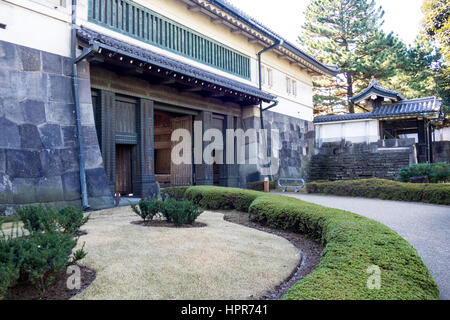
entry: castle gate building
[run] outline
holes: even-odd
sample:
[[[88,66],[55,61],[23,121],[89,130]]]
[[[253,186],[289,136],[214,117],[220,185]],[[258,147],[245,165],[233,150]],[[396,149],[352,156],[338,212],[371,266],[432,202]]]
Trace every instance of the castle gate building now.
[[[226,140],[213,152],[214,164],[174,164],[170,158],[174,143],[170,138],[176,129],[186,129],[195,138],[195,122],[202,121],[201,133],[211,128],[224,132],[228,129],[278,129],[280,133],[280,176],[302,176],[310,158],[314,141],[312,80],[314,76],[334,76],[338,71],[310,56],[246,14],[220,0],[77,0],[73,16],[71,0],[7,0],[0,3],[0,188],[0,212],[8,214],[14,206],[33,203],[61,206],[71,204],[95,209],[114,206],[114,195],[142,197],[154,196],[159,187],[185,185],[216,185],[238,187],[262,178],[254,165],[225,164]],[[247,145],[259,143],[249,138]],[[204,147],[209,143],[200,141]]]

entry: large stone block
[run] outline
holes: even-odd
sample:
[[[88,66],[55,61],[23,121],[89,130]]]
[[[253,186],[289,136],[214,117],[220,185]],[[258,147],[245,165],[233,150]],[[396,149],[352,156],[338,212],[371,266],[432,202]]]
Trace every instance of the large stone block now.
[[[70,77],[48,74],[48,99],[51,101],[55,101],[69,103],[74,103],[74,100],[72,86],[72,82]]]
[[[75,106],[74,104],[59,102],[50,102],[46,104],[45,109],[46,120],[50,123],[53,123],[63,125],[75,125]]]
[[[61,130],[60,126],[56,124],[44,124],[46,125],[38,126],[42,142],[45,148],[49,149],[54,148],[62,147],[63,145],[62,139]]]
[[[0,173],[6,173],[6,151],[4,149],[0,149]]]
[[[45,101],[47,100],[47,75],[40,72],[27,72],[11,71],[10,74],[11,90],[14,94],[17,99],[22,100],[28,99],[32,100]]]
[[[24,124],[19,126],[20,137],[21,143],[21,148],[24,149],[42,149],[43,145],[41,140],[40,137],[39,132],[36,126],[32,124]]]
[[[44,72],[58,74],[62,74],[62,58],[61,56],[46,52],[42,51],[42,67]]]
[[[13,122],[3,117],[4,118],[0,118],[0,148],[20,148],[20,144],[21,144],[20,140],[19,127]]]
[[[77,131],[76,126],[62,126],[61,129],[62,129],[64,144],[65,147],[76,147],[77,143]]]
[[[109,196],[111,195],[106,174],[104,168],[98,168],[96,169],[86,170],[86,174],[87,188],[89,197],[96,197]]]
[[[24,120],[25,122],[37,125],[42,124],[46,122],[46,116],[45,105],[43,101],[30,100],[26,99],[28,100],[21,101],[19,104],[21,109],[24,115]]]
[[[38,202],[36,194],[36,186],[39,179],[27,178],[17,178],[12,180],[13,188],[13,204],[25,204],[36,203]]]
[[[12,97],[1,96],[1,93],[0,95],[0,117],[4,117],[9,120],[17,124],[20,124],[25,123],[25,119],[24,114],[22,108],[16,98]]]
[[[19,61],[17,53],[17,46],[11,43],[3,41],[0,41],[0,68],[4,68],[19,69]]]
[[[5,90],[7,87],[8,89],[10,84],[9,75],[9,71],[5,69],[0,68],[0,93],[3,94],[2,89]]]
[[[57,176],[61,175],[63,171],[63,167],[62,162],[60,156],[60,150],[56,149],[45,149],[41,151],[40,156],[42,167],[42,173],[44,177],[50,177]]]
[[[85,167],[86,169],[90,169],[103,168],[103,160],[102,155],[99,148],[95,146],[91,146],[93,147],[85,147],[84,151],[85,159]]]
[[[13,186],[9,176],[3,173],[0,173],[0,204],[12,204],[13,202]]]
[[[81,79],[89,79],[90,77],[90,66],[89,62],[84,60],[85,61],[82,61],[77,64],[77,68],[78,78]]]
[[[40,152],[36,151],[20,150],[6,150],[6,158],[7,168],[6,173],[12,178],[38,178],[42,176],[42,168],[40,158]]]
[[[78,152],[76,148],[65,148],[67,149],[63,149],[59,150],[60,157],[62,165],[62,168],[64,173],[68,172],[79,171]]]
[[[66,57],[62,57],[62,61],[63,75],[67,76],[72,77],[73,73],[73,63],[71,58]]]
[[[53,177],[44,177],[38,180],[36,187],[36,193],[37,201],[41,203],[51,202],[62,201],[64,200],[63,187],[62,183],[61,176],[55,176]]]
[[[81,198],[81,194],[80,179],[79,171],[75,171],[77,172],[69,172],[62,175],[62,182],[64,193],[64,199],[67,201],[79,200]]]
[[[89,104],[80,104],[81,122],[83,126],[95,126],[94,114],[93,109],[92,103],[87,103]]]
[[[20,46],[21,47],[17,47],[19,53],[21,64],[21,70],[24,71],[41,71],[42,67],[41,58],[41,52],[38,50],[32,48]]]
[[[83,126],[82,129],[83,133],[83,137],[84,145],[87,146],[98,146],[98,139],[97,132],[95,126]]]
[[[84,103],[87,104],[92,103],[92,95],[90,81],[89,79],[79,79],[78,83],[79,85],[79,95],[80,103]]]

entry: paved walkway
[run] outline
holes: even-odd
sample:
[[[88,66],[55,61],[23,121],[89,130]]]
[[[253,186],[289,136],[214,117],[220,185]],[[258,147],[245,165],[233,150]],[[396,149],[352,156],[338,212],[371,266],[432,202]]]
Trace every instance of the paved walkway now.
[[[303,194],[288,194],[291,196],[310,202],[329,207],[341,209],[355,213],[378,221],[386,225],[397,232],[416,248],[423,261],[428,267],[430,272],[438,284],[441,295],[441,299],[450,300],[450,206],[431,205],[427,204],[369,199]]]

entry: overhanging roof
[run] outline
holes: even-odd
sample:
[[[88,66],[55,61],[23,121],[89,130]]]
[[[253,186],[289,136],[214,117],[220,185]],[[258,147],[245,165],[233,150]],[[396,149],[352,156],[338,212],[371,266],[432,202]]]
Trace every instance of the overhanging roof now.
[[[356,104],[357,103],[364,100],[372,95],[380,96],[386,98],[390,98],[395,99],[399,101],[406,99],[399,92],[392,90],[391,90],[381,87],[373,77],[368,87],[358,94],[351,98],[350,99],[351,102]]]
[[[246,13],[232,5],[225,0],[205,0],[209,3],[221,9],[237,19],[249,25],[256,30],[257,30],[273,41],[272,44],[279,40],[283,40],[283,44],[279,47],[289,51],[296,55],[304,61],[306,67],[310,67],[315,72],[335,76],[339,73],[338,67],[326,65],[288,41],[272,30]],[[189,1],[200,6],[203,1],[195,0],[182,0],[184,3]]]
[[[376,108],[371,112],[337,115],[332,115],[315,117],[314,123],[319,123],[334,122],[371,119],[377,119],[396,118],[412,116],[439,115],[441,112],[441,108],[442,102],[435,97],[428,97],[419,99],[405,100],[397,103],[385,105]]]
[[[208,85],[214,85],[228,90],[229,94],[242,95],[249,98],[256,99],[266,102],[270,102],[275,100],[276,96],[263,92],[256,87],[239,82],[187,64],[177,60],[152,51],[135,46],[102,34],[92,30],[83,27],[77,30],[77,34],[78,38],[93,47],[95,47],[97,51],[101,48],[136,60],[137,64],[144,63],[168,70],[175,73],[179,77],[189,77],[203,81]]]
[[[404,100],[398,103],[390,104],[379,107],[373,109],[372,114],[377,117],[390,117],[414,115],[420,115],[440,113],[441,109],[441,101],[434,97],[427,97],[425,98],[416,99],[408,100]]]

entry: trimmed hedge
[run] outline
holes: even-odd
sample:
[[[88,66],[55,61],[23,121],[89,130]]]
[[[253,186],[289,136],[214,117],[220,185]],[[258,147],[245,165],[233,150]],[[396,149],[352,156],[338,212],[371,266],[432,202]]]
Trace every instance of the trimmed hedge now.
[[[435,282],[414,248],[396,233],[382,224],[346,211],[328,208],[284,196],[239,189],[200,186],[187,188],[185,197],[206,208],[213,209],[236,209],[250,213],[252,220],[276,228],[306,234],[326,246],[320,263],[312,273],[295,284],[283,298],[295,300],[300,299],[314,300],[339,299],[396,299],[439,299],[439,291]],[[381,289],[368,290],[367,282],[370,275],[366,270],[376,264],[381,270]]]
[[[231,188],[205,186],[189,187],[185,193],[185,198],[194,202],[204,208],[208,209],[217,210],[221,209],[225,210],[232,209],[236,209],[240,211],[248,212],[249,207],[256,198],[262,194],[256,191]]]
[[[184,195],[189,186],[179,186],[177,187],[168,187],[161,190],[161,196],[163,199],[164,200],[170,198],[172,198],[178,200],[182,200],[184,199]]]
[[[308,183],[306,187],[308,193],[330,194],[334,195],[355,197],[376,198],[386,200],[411,201],[437,204],[450,205],[450,184],[419,184],[407,183],[378,179],[370,179],[368,180],[349,180],[335,181],[313,182]]]

